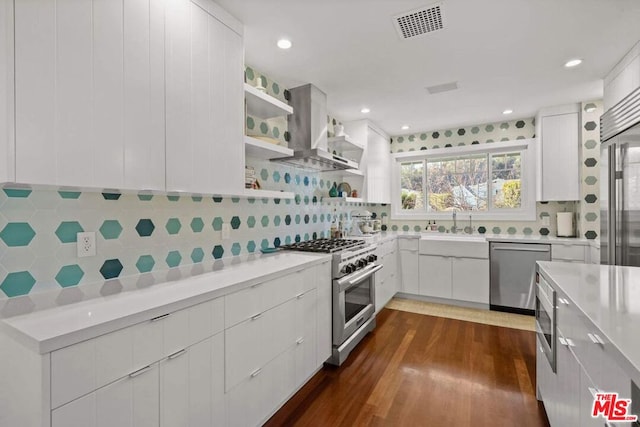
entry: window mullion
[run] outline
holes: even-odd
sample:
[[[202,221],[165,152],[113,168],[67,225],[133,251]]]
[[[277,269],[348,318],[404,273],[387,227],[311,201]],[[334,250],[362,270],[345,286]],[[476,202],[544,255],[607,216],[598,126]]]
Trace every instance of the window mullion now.
[[[492,155],[489,153],[487,153],[487,166],[488,164],[487,171],[488,175],[487,178],[487,212],[490,213],[493,211],[493,180]]]
[[[423,191],[423,198],[424,212],[426,213],[428,212],[429,202],[429,198],[428,200],[429,195],[427,186],[428,180],[427,176],[428,172],[427,166],[428,160],[426,159],[424,160],[423,161],[423,175],[422,173],[423,185],[422,187]]]

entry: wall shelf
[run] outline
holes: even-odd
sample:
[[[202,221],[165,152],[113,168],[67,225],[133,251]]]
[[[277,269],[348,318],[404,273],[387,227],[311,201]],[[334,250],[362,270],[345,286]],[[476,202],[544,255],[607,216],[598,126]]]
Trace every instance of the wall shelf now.
[[[343,175],[348,176],[355,176],[364,177],[364,172],[358,169],[345,169],[341,171],[340,171]]]
[[[268,190],[254,189],[245,189],[242,195],[246,197],[267,198],[294,199],[295,195],[293,192],[288,192]]]
[[[247,108],[247,113],[258,118],[265,119],[293,114],[293,108],[285,103],[268,94],[262,92],[249,84],[245,83],[244,85],[245,97]]]
[[[269,143],[253,137],[248,136],[244,136],[244,140],[246,157],[249,157],[267,160],[284,157],[291,156],[293,155],[293,150],[279,145]]]

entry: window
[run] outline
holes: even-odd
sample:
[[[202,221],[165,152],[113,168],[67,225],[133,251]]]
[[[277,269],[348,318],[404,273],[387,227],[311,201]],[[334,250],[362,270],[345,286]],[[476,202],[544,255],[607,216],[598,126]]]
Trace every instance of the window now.
[[[432,150],[428,153],[405,153],[393,154],[396,160],[393,209],[392,216],[399,218],[428,219],[449,218],[453,211],[472,214],[481,217],[501,219],[535,219],[535,203],[533,199],[534,179],[531,174],[535,167],[531,164],[533,153],[527,156],[527,150],[530,140],[497,144]]]

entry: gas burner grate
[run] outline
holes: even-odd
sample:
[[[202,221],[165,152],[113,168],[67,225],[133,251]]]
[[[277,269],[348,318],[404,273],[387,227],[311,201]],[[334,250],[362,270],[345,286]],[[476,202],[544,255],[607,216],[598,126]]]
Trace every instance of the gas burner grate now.
[[[351,239],[317,239],[308,241],[290,244],[281,246],[281,248],[289,250],[294,250],[312,252],[331,253],[354,247],[364,245],[364,241]]]

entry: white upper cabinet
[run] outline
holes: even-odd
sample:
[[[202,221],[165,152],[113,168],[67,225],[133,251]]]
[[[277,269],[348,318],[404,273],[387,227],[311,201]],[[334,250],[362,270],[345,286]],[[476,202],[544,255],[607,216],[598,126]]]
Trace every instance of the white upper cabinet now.
[[[359,165],[360,171],[364,172],[364,183],[362,187],[361,197],[368,203],[383,203],[387,204],[391,202],[390,172],[391,168],[391,158],[389,137],[381,130],[371,123],[365,120],[360,121],[345,123],[345,131],[353,140],[357,144],[365,147]],[[353,184],[350,182],[352,188],[358,188],[359,182]]]
[[[167,191],[179,191],[201,193],[237,194],[244,189],[244,175],[243,108],[244,98],[243,73],[243,45],[241,26],[228,24],[218,19],[204,8],[209,2],[201,1],[203,8],[187,0],[173,0],[167,4],[166,81],[166,179]]]
[[[14,109],[13,84],[13,1],[7,0],[0,0],[0,157],[0,182],[15,181],[14,157]]]
[[[125,189],[164,190],[164,80],[164,47],[165,1],[121,0],[60,0],[56,2],[35,0],[15,2],[15,114],[16,132],[15,155],[15,182]]]
[[[640,42],[638,42],[604,78],[604,97],[603,102],[605,111],[607,111],[640,86]]]
[[[537,153],[537,201],[564,201],[580,199],[580,158],[579,154],[580,140],[579,134],[580,112],[579,103],[570,105],[541,109],[536,117]]]

